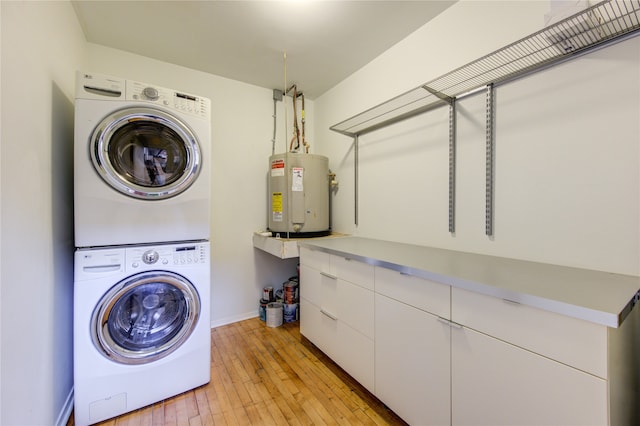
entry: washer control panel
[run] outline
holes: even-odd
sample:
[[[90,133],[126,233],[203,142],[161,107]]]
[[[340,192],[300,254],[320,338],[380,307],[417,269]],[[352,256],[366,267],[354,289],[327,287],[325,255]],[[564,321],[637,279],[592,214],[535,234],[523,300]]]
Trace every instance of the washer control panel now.
[[[127,266],[135,270],[138,269],[151,269],[165,266],[168,267],[176,267],[208,264],[208,244],[198,243],[189,244],[189,242],[184,244],[167,246],[147,246],[133,247],[126,249],[127,253]]]

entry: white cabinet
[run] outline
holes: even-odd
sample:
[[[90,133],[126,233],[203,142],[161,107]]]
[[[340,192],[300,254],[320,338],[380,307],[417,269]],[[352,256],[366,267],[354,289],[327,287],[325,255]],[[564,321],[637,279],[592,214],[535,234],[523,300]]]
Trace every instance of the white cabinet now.
[[[300,331],[311,341],[407,422],[418,425],[632,425],[639,424],[638,391],[640,381],[638,350],[640,323],[640,308],[634,308],[618,328],[521,304],[408,275],[393,270],[322,251],[301,247],[300,308]]]
[[[501,299],[457,288],[452,288],[452,321],[469,327],[515,345],[603,378],[607,378],[607,327],[605,326]]]
[[[374,306],[373,283],[373,266],[357,261],[300,247],[300,265],[300,332],[305,336],[353,377],[370,391],[374,392]]]
[[[494,426],[499,425],[529,425],[533,426],[554,425],[607,425],[607,384],[605,380],[465,327],[457,328],[452,327],[452,359],[451,363],[452,399],[452,425]]]
[[[445,285],[402,274],[385,268],[375,267],[375,395],[408,423],[414,425],[450,425],[450,326],[445,319],[449,317],[450,303],[450,287]]]
[[[628,352],[622,333],[629,333],[629,328],[610,330],[605,326],[453,287],[451,296],[452,340],[451,352],[452,406],[452,425],[621,425],[632,424],[634,416],[618,405],[629,396],[619,385],[619,380],[625,373],[617,375],[610,367],[615,355]],[[629,318],[627,324],[632,326],[634,318]]]

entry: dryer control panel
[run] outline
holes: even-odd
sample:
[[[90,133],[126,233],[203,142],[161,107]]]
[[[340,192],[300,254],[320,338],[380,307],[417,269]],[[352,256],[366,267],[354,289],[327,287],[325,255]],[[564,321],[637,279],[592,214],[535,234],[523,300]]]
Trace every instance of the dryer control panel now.
[[[210,116],[210,108],[211,102],[208,98],[174,90],[146,83],[99,74],[82,72],[78,71],[76,75],[76,99],[92,99],[124,101],[137,101],[155,104],[176,111],[192,115],[208,120]]]
[[[206,98],[157,86],[153,86],[145,83],[134,81],[126,81],[126,94],[127,100],[151,102],[171,109],[205,118],[209,118],[210,101]]]

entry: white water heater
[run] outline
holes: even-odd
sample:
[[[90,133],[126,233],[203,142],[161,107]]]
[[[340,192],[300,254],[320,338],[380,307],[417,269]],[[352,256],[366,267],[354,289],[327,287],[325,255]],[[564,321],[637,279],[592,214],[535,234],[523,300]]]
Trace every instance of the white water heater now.
[[[324,236],[330,234],[329,212],[330,176],[329,178],[328,158],[323,156],[305,153],[286,152],[288,153],[272,155],[269,159],[269,177],[268,181],[269,201],[269,229],[273,236],[278,236],[283,238]]]

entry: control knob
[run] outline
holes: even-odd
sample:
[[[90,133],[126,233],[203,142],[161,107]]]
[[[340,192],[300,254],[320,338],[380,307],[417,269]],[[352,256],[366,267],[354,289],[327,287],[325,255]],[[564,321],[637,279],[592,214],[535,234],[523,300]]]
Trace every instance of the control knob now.
[[[143,252],[142,259],[145,264],[153,264],[157,262],[159,258],[159,255],[157,251],[153,250],[148,250],[148,251]]]
[[[147,99],[152,100],[156,100],[160,97],[159,96],[158,90],[152,87],[148,87],[144,88],[142,93]]]

